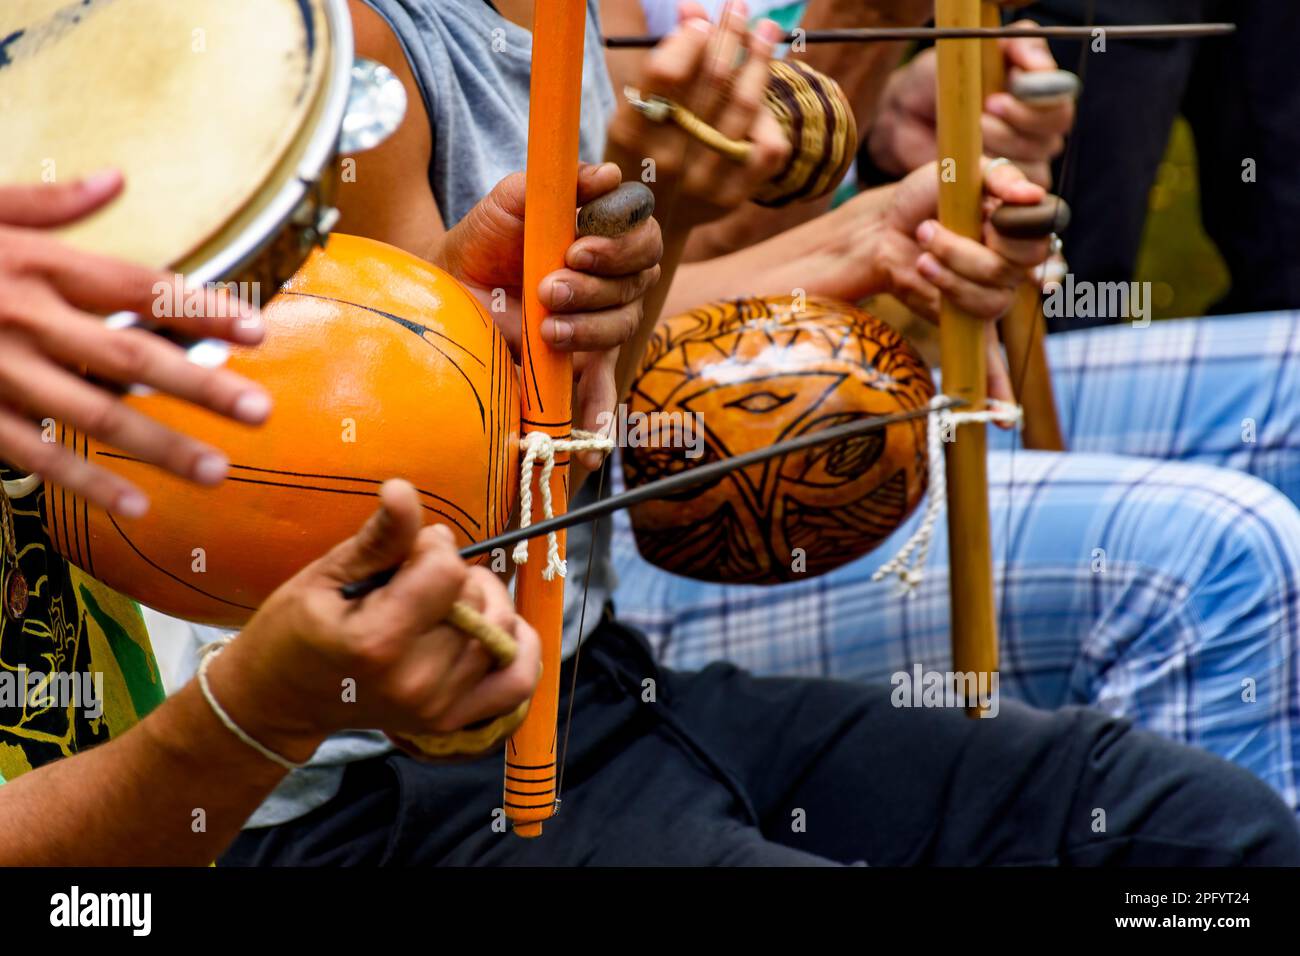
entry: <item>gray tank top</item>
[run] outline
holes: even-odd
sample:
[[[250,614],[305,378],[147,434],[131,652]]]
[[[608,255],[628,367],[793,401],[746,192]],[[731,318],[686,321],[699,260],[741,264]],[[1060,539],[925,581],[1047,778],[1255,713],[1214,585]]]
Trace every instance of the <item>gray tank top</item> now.
[[[386,20],[400,41],[418,86],[435,137],[429,179],[445,224],[453,226],[505,176],[525,168],[532,38],[530,32],[504,19],[486,0],[363,0]],[[245,825],[264,828],[298,818],[330,800],[338,791],[346,764],[381,754],[393,748],[381,733],[354,731],[333,736],[320,747],[308,766],[289,775]],[[565,602],[564,654],[568,657],[600,621],[602,608],[613,592],[614,576],[610,553],[611,522],[602,521],[595,541],[589,525],[572,529],[568,535],[568,579]],[[589,0],[584,69],[580,156],[586,162],[601,162],[604,153],[605,133],[616,103],[605,65],[596,2]],[[594,479],[578,493],[573,507],[595,500]],[[199,641],[211,640],[210,629],[194,628]],[[581,637],[578,629],[585,589],[586,607]]]
[[[501,17],[486,0],[364,0],[388,22],[401,43],[419,88],[435,136],[429,178],[442,215],[448,227],[459,220],[505,176],[524,169],[526,157],[532,33]],[[588,4],[579,154],[586,163],[603,160],[606,131],[616,103],[605,65],[595,0]]]
[[[505,176],[523,169],[526,161],[532,34],[501,16],[486,0],[364,0],[386,20],[402,44],[435,134],[429,179],[446,226],[457,222]],[[578,622],[589,562],[591,566],[583,638],[592,631],[613,588],[609,522],[601,522],[594,548],[590,525],[571,529],[567,539],[569,572],[565,614],[565,654],[571,654],[578,644]],[[588,0],[579,157],[586,163],[603,160],[606,131],[616,103],[604,60],[597,2]],[[595,495],[593,479],[578,493],[574,507],[591,501]]]

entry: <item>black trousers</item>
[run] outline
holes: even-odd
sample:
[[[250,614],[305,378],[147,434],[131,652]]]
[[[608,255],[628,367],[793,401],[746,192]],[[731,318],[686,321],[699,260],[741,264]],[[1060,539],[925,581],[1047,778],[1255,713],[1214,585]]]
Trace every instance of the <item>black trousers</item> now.
[[[890,689],[822,680],[754,677],[723,663],[689,674],[660,669],[639,635],[607,617],[582,653],[561,812],[534,841],[493,830],[493,811],[501,805],[502,756],[453,765],[430,765],[400,754],[354,764],[335,800],[289,825],[245,831],[222,860],[222,865],[568,865],[1099,864],[1186,865],[1300,864],[1300,831],[1288,809],[1260,780],[1216,757],[1159,738],[1082,708],[1045,712],[1006,703],[993,719],[970,719],[953,709],[901,709],[890,705]]]
[[[1095,3],[1096,23],[1227,21],[1239,25],[1235,37],[1194,40],[1110,42],[1105,53],[1089,52],[1073,150],[1077,150],[1060,188],[1078,214],[1066,237],[1066,253],[1077,281],[1131,281],[1146,220],[1148,197],[1179,111],[1190,121],[1197,147],[1202,215],[1205,227],[1226,260],[1232,279],[1232,290],[1212,311],[1230,313],[1300,307],[1300,96],[1300,4],[1293,0],[1040,0],[1022,14],[1048,24],[1084,24],[1089,3]],[[1052,41],[1053,51],[1064,69],[1076,70],[1080,61],[1078,42]],[[1066,319],[1060,329],[1096,324],[1086,320]],[[1244,176],[1246,161],[1254,162],[1254,181]]]

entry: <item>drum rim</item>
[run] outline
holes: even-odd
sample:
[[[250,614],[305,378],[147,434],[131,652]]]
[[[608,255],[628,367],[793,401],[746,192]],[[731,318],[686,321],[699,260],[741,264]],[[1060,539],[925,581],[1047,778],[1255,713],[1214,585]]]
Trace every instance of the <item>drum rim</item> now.
[[[188,270],[187,275],[192,284],[216,283],[235,275],[255,259],[281,231],[311,192],[317,188],[321,178],[336,155],[347,106],[354,55],[354,40],[347,0],[320,0],[329,39],[329,61],[324,74],[324,102],[316,129],[312,131],[292,179],[283,185],[265,206],[232,242]]]

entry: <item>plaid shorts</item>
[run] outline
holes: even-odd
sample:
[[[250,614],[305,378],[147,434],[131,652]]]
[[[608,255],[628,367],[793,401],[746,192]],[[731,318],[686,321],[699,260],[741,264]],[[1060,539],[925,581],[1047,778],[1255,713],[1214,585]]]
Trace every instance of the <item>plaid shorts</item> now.
[[[1001,688],[1010,696],[1044,708],[1080,703],[1125,717],[1168,737],[1202,747],[1247,767],[1274,787],[1295,811],[1300,801],[1300,677],[1295,648],[1300,619],[1300,446],[1296,445],[1300,412],[1300,311],[1095,329],[1051,337],[1048,347],[1069,454],[1016,451],[1013,435],[995,436],[989,462],[996,600],[1001,646]],[[801,674],[878,681],[918,663],[929,669],[949,669],[947,534],[941,521],[923,583],[911,598],[900,597],[896,584],[870,582],[871,575],[914,530],[919,512],[876,551],[823,577],[777,586],[732,586],[688,580],[659,570],[640,559],[625,515],[617,520],[614,550],[621,583],[614,597],[619,617],[644,631],[664,664],[687,670],[725,659],[760,674]]]

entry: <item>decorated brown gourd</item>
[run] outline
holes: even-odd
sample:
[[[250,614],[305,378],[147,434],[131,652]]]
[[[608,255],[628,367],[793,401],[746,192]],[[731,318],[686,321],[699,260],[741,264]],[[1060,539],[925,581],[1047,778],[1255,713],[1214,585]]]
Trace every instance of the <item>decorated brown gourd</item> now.
[[[627,441],[623,453],[625,482],[631,487],[708,462],[862,418],[925,407],[935,393],[929,369],[904,338],[865,311],[835,300],[777,297],[718,302],[659,323],[629,400],[628,420],[641,426],[645,441]],[[711,485],[693,488],[676,497],[639,503],[630,510],[638,547],[645,559],[674,573],[704,580],[738,583],[775,583],[827,572],[862,555],[892,533],[919,503],[927,484],[926,424],[923,419],[894,424],[882,431],[793,454],[732,473]]]
[[[379,487],[387,478],[404,477],[418,488],[427,519],[448,525],[462,546],[504,531],[517,495],[519,406],[516,371],[504,337],[480,303],[448,274],[382,242],[335,234],[263,309],[267,333],[261,347],[234,349],[228,367],[266,387],[276,403],[269,421],[259,429],[241,426],[164,395],[132,396],[127,402],[164,424],[201,437],[230,456],[229,478],[218,488],[201,488],[116,451],[68,427],[57,431],[62,444],[140,484],[152,497],[151,511],[132,521],[103,511],[74,494],[47,484],[48,533],[59,551],[94,577],[148,606],[181,618],[224,626],[239,626],[275,587],[355,531],[374,510]]]

